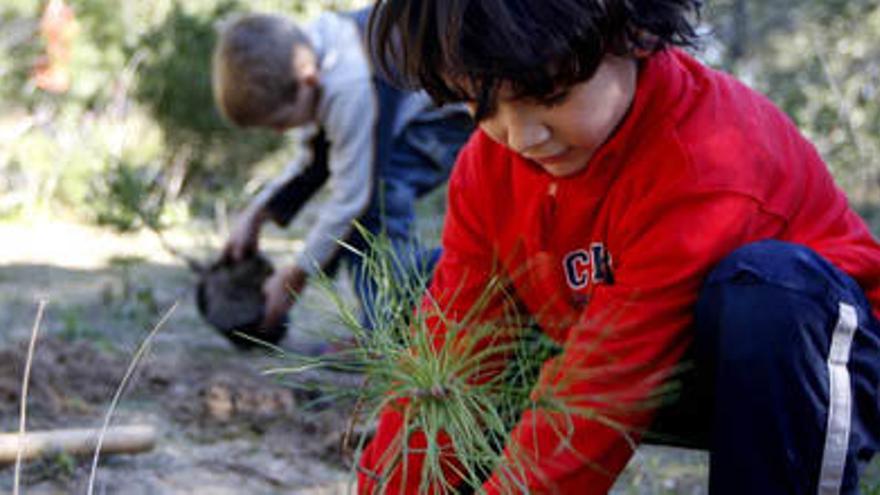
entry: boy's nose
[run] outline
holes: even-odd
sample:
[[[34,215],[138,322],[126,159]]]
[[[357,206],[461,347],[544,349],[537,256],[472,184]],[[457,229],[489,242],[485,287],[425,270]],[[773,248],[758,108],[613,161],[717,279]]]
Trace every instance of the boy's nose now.
[[[524,121],[514,121],[509,124],[507,131],[507,141],[508,147],[518,153],[523,154],[532,149],[542,144],[550,138],[550,131],[548,127],[539,122],[535,121],[528,122]]]

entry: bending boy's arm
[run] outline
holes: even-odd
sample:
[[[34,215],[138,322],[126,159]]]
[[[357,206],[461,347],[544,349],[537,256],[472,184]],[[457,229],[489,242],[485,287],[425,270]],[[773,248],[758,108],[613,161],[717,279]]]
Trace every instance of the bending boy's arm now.
[[[640,213],[641,218],[628,224],[638,226],[638,231],[624,233],[617,258],[614,285],[596,287],[590,304],[569,333],[561,355],[545,363],[533,394],[543,402],[557,405],[525,412],[508,441],[505,451],[506,460],[486,485],[488,493],[505,493],[513,479],[527,484],[532,492],[555,491],[562,493],[605,494],[633,453],[635,445],[652,420],[660,385],[675,379],[673,371],[691,340],[688,330],[699,289],[706,274],[726,254],[746,242],[768,235],[768,230],[780,226],[779,219],[768,217],[752,199],[733,194],[714,194],[690,199],[678,197],[673,205]]]

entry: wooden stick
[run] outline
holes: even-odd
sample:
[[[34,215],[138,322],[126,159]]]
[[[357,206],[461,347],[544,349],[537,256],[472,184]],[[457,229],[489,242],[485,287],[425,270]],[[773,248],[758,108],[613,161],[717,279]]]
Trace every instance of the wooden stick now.
[[[22,456],[25,460],[62,452],[73,455],[91,455],[95,449],[99,431],[95,429],[66,429],[26,433],[23,438]],[[110,454],[117,453],[138,453],[151,450],[155,445],[156,436],[155,427],[148,425],[115,426],[108,429],[103,440],[102,453]],[[1,433],[0,438],[0,464],[15,462],[19,447],[19,433]]]

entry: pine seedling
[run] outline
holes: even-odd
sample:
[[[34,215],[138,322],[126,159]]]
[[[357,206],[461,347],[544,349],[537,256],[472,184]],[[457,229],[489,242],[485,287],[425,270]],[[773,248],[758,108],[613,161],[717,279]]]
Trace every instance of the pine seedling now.
[[[362,257],[366,286],[375,308],[366,315],[369,325],[332,288],[326,277],[322,282],[346,329],[351,332],[355,345],[341,351],[318,356],[284,355],[290,364],[267,372],[273,374],[295,374],[314,369],[360,372],[363,377],[360,388],[326,388],[324,400],[335,400],[346,396],[356,401],[353,423],[375,424],[383,412],[394,411],[403,419],[401,432],[376,462],[381,472],[363,473],[376,481],[377,493],[390,493],[389,484],[395,475],[411,484],[418,483],[420,493],[441,493],[482,492],[482,485],[493,472],[501,473],[506,493],[529,493],[522,481],[526,472],[536,472],[535,460],[505,442],[525,410],[551,418],[562,448],[570,448],[575,421],[578,417],[601,422],[627,435],[628,426],[602,416],[593,405],[602,399],[562,393],[567,384],[563,382],[538,394],[532,392],[539,373],[548,373],[545,364],[560,348],[521,317],[502,277],[491,278],[466,314],[452,317],[425,291],[430,277],[412,249],[395,249],[386,237],[359,230],[366,240],[370,250],[356,253]],[[362,436],[355,447],[355,459],[359,459],[366,446],[366,438]],[[490,308],[494,317],[486,319]]]

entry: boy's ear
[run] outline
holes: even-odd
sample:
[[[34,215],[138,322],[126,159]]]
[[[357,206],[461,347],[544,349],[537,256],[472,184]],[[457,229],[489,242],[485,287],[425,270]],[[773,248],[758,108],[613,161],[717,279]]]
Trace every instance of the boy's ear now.
[[[629,47],[632,54],[636,59],[643,59],[649,57],[655,50],[658,45],[659,41],[658,37],[642,29],[637,31],[637,37],[642,41],[639,43],[634,43]]]
[[[303,76],[302,83],[308,86],[312,87],[316,87],[319,82],[319,76],[317,70],[313,70]]]
[[[293,68],[295,78],[301,83],[310,86],[316,86],[319,81],[319,74],[317,62],[317,58],[313,50],[309,47],[302,45],[297,45],[293,51]]]
[[[647,58],[653,53],[651,50],[643,48],[637,48],[632,49],[632,54],[634,58],[638,60]]]

